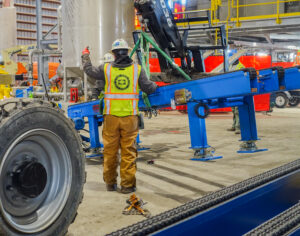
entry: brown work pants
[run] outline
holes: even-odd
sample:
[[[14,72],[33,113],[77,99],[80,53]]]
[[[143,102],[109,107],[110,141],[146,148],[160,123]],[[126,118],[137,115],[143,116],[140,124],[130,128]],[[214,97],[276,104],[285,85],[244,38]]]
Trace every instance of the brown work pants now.
[[[136,186],[136,181],[135,177],[136,169],[136,161],[137,155],[136,138],[138,134],[138,117],[136,116],[119,117],[111,115],[105,115],[104,118],[103,134],[104,152],[103,177],[106,184],[117,184],[118,152],[120,147],[121,149],[120,176],[121,176],[121,186],[127,188]]]

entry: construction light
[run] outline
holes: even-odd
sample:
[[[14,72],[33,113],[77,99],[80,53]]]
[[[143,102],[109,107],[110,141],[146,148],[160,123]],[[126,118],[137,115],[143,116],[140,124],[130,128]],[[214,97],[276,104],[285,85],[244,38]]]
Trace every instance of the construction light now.
[[[258,52],[257,55],[263,57],[263,56],[267,56],[268,54],[264,52]]]

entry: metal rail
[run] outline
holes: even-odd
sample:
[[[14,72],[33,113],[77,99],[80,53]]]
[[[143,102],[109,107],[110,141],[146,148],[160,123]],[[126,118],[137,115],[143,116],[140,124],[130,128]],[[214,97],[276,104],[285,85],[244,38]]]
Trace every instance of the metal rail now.
[[[300,221],[300,203],[297,203],[287,210],[273,218],[244,235],[246,236],[267,235],[284,235],[289,232],[291,232],[290,236],[297,232],[298,232],[299,235]]]

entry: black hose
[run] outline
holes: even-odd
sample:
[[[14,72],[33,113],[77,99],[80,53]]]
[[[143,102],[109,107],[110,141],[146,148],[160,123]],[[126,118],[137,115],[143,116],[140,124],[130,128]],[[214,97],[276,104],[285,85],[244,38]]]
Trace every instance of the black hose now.
[[[41,74],[42,78],[45,91],[45,94],[48,101],[50,101],[50,99],[47,89],[44,77],[43,73]]]
[[[199,118],[203,119],[207,118],[210,113],[210,110],[207,104],[201,103],[197,103],[199,104],[195,105],[194,109],[195,113]],[[202,115],[199,113],[199,109],[200,107],[204,107],[204,115]]]

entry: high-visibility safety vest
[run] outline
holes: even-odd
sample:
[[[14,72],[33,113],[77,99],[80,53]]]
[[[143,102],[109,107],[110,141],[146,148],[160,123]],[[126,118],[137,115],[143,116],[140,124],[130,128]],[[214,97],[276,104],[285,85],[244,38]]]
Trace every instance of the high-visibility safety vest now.
[[[245,67],[240,61],[236,67],[236,70],[244,69]]]
[[[103,114],[108,114],[120,117],[123,117],[133,115],[138,115],[139,88],[138,81],[141,71],[141,66],[134,64],[125,68],[113,67],[111,63],[109,64],[105,64],[104,68],[105,74],[105,86],[104,105],[104,109]]]

